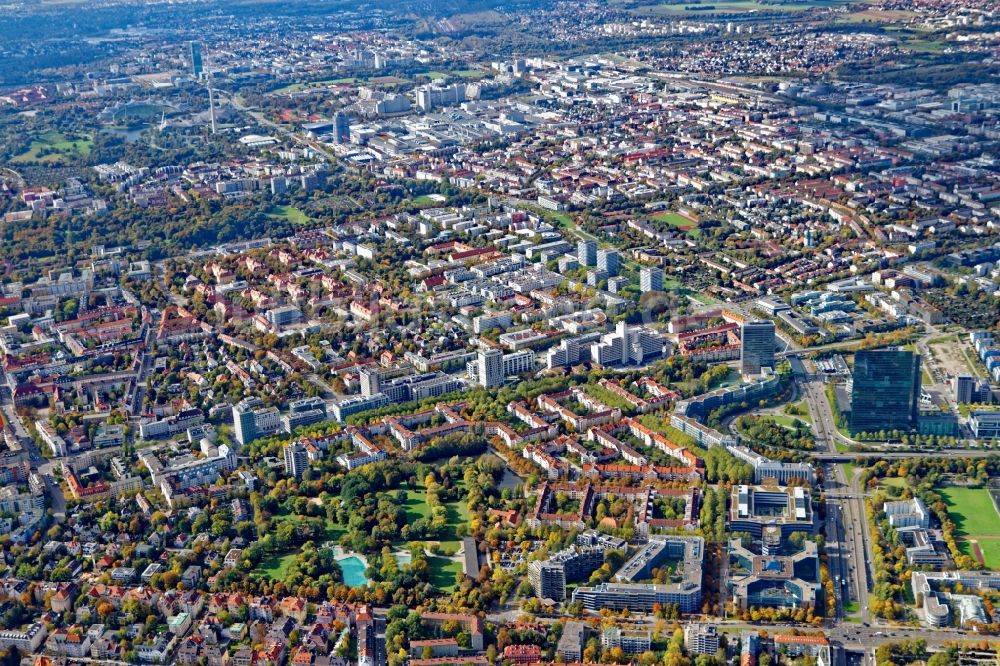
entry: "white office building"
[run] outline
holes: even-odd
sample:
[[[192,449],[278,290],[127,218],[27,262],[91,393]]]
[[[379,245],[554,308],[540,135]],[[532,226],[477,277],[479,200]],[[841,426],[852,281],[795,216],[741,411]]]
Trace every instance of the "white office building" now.
[[[277,433],[282,427],[279,411],[274,407],[264,407],[262,401],[257,398],[246,398],[232,407],[232,415],[236,439],[242,446],[258,438]]]
[[[897,501],[890,501],[885,503],[883,509],[889,520],[890,525],[896,528],[915,527],[927,528],[931,525],[928,511],[921,499],[915,497],[909,500]]]
[[[286,445],[283,452],[285,470],[286,474],[294,478],[299,478],[308,467],[308,455],[305,447],[297,441]]]
[[[473,373],[477,382],[484,387],[501,386],[508,377],[534,371],[535,367],[535,356],[532,350],[523,350],[504,355],[500,350],[491,349],[479,352],[477,360],[470,364]]]
[[[616,250],[610,249],[601,249],[597,251],[597,265],[598,269],[604,270],[610,278],[618,275],[620,268],[620,256]]]
[[[619,322],[614,332],[603,335],[600,341],[591,345],[591,361],[605,366],[643,364],[654,358],[664,355],[665,341],[663,337],[654,331],[641,327],[630,327],[624,322]]]
[[[644,293],[663,290],[663,272],[661,269],[652,267],[645,267],[640,270],[640,291]]]
[[[687,625],[684,630],[685,646],[688,652],[692,654],[715,655],[719,648],[719,635],[715,625],[693,623]]]
[[[651,646],[651,632],[647,630],[629,628],[609,627],[602,632],[601,640],[602,646],[605,650],[620,648],[625,654],[634,655],[641,654],[650,650]]]

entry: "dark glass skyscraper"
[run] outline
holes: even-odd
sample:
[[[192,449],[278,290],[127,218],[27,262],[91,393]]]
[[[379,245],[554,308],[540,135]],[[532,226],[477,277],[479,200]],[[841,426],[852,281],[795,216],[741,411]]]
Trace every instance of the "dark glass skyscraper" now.
[[[190,41],[190,47],[191,69],[192,74],[196,79],[201,77],[203,72],[202,49],[201,43],[196,41]]]
[[[338,144],[346,144],[350,142],[350,117],[345,113],[339,112],[334,115],[334,135],[335,139]]]
[[[885,349],[860,351],[855,356],[855,360],[851,398],[850,430],[852,434],[862,432],[876,432],[882,430],[910,430],[917,427],[921,380],[920,356],[909,351]]]
[[[741,373],[745,375],[759,374],[764,367],[775,369],[775,326],[772,321],[764,320],[762,321],[747,321],[742,325],[741,356]]]

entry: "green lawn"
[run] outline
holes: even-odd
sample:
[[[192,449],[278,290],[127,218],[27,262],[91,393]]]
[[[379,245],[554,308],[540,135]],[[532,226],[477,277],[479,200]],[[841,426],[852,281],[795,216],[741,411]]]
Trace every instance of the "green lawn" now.
[[[273,207],[267,215],[273,219],[284,218],[297,225],[303,225],[307,223],[312,219],[304,211],[292,206],[281,205]]]
[[[351,77],[311,82],[295,83],[284,86],[274,91],[275,94],[283,94],[295,92],[299,92],[304,90],[340,84],[356,84],[361,82],[361,79]]]
[[[444,503],[447,520],[447,533],[443,535],[441,542],[442,546],[446,544],[454,547],[454,551],[449,550],[446,552],[457,552],[460,541],[457,530],[460,525],[468,526],[470,518],[467,502],[464,498],[454,501]],[[457,484],[463,491],[467,490],[465,489],[464,480]]]
[[[948,507],[949,515],[955,524],[957,536],[972,537],[1000,537],[1000,518],[986,489],[976,488],[945,487],[938,489]]]
[[[466,501],[460,500],[444,503],[447,519],[447,531],[442,535],[441,544],[454,544],[456,552],[460,540],[457,534],[457,526],[467,524],[469,520],[469,514]],[[427,497],[426,489],[416,490],[407,489],[407,500],[405,506],[407,521],[411,523],[420,518],[430,518],[430,508],[426,501]]]
[[[282,555],[272,555],[262,560],[258,566],[258,570],[267,577],[273,580],[282,580],[285,576],[289,568],[297,555],[297,551],[293,551]]]
[[[346,528],[328,520],[326,530],[326,540],[336,542],[346,533]]]
[[[476,79],[483,78],[483,73],[477,70],[471,69],[460,69],[462,70],[446,71],[433,70],[419,73],[417,76],[425,77],[435,81],[451,77],[469,79]]]
[[[544,220],[584,239],[598,241],[597,237],[581,228],[576,223],[568,212],[562,211],[555,211],[539,207],[529,206],[531,211],[541,216]],[[626,266],[631,264],[623,255],[623,259]],[[603,247],[609,244],[599,241],[599,246]],[[569,242],[574,242],[571,237]]]
[[[994,537],[976,537],[985,562],[990,569],[994,569],[1000,565],[1000,538]],[[967,542],[961,542],[959,547],[972,556],[972,550],[971,545]]]
[[[460,500],[444,503],[447,519],[447,527],[435,550],[440,554],[428,558],[430,569],[430,582],[439,590],[446,593],[455,589],[456,574],[462,571],[462,563],[448,559],[459,551],[462,544],[457,531],[458,525],[468,525],[469,515],[466,501]],[[412,522],[415,517],[429,516],[429,508],[426,503],[426,490],[416,491],[409,491],[406,507],[408,520]],[[460,482],[459,486],[464,488],[464,482]]]
[[[420,206],[436,206],[443,205],[442,203],[437,201],[430,195],[420,195],[412,200],[413,205]]]
[[[569,213],[562,211],[554,211],[546,210],[541,214],[550,221],[554,221],[561,226],[567,228],[576,228],[576,225]]]
[[[703,293],[684,288],[678,280],[670,280],[664,279],[664,290],[674,290],[679,291],[680,295],[684,297],[689,297],[700,303],[707,305],[715,305],[719,303],[715,298]],[[668,286],[668,282],[672,284],[677,286]]]
[[[437,556],[433,556],[427,559],[430,569],[430,581],[435,588],[444,592],[450,592],[456,588],[456,574],[462,571],[462,566],[459,562],[443,557]]]
[[[906,487],[906,479],[897,477],[886,477],[880,481],[880,484],[893,488],[902,489]]]
[[[841,466],[844,472],[847,483],[850,484],[852,481],[856,473],[856,466],[852,463],[843,463]]]
[[[795,429],[795,422],[798,421],[806,426],[810,425],[808,419],[801,417],[767,414],[762,417],[772,420],[778,424],[793,430]]]
[[[445,505],[448,512],[449,522],[456,524],[463,524],[469,521],[469,513],[467,501],[464,498],[453,502],[446,503]]]
[[[926,39],[918,37],[912,37],[901,41],[902,46],[916,52],[925,53],[939,53],[947,46],[946,42],[934,39]]]
[[[651,219],[662,222],[674,227],[685,231],[689,236],[696,238],[701,235],[701,231],[698,227],[698,223],[687,218],[675,212],[667,211],[654,214]]]
[[[457,540],[452,539],[448,540],[443,540],[438,542],[436,552],[445,557],[452,557],[457,554],[461,547],[461,542]]]
[[[696,224],[687,218],[675,212],[666,211],[653,214],[652,219],[663,222],[671,226],[680,227],[690,226]]]
[[[407,490],[407,500],[405,506],[407,517],[407,522],[411,523],[420,518],[429,518],[430,514],[430,508],[426,502],[426,496],[427,494],[424,488],[419,490]]]
[[[790,403],[784,406],[783,412],[790,417],[796,418],[808,424],[812,423],[808,408],[808,406],[804,400],[799,401],[794,403]],[[792,412],[797,411],[801,413],[797,414]]]
[[[27,151],[12,159],[11,163],[40,162],[47,164],[57,164],[64,163],[72,159],[89,156],[94,144],[92,138],[88,135],[67,136],[57,131],[48,131],[33,138]]]
[[[437,544],[437,551],[442,555],[450,557],[458,553],[461,546],[461,541],[457,532],[457,527],[462,524],[467,524],[468,520],[468,511],[463,502],[453,502],[445,504],[446,513],[448,521],[446,528]]]

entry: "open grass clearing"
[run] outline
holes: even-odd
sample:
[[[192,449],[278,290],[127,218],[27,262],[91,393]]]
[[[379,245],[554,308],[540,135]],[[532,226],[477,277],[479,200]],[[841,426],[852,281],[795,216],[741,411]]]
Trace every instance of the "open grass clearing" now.
[[[257,568],[260,573],[272,580],[283,580],[289,568],[294,561],[298,551],[296,550],[287,553],[271,555],[261,561]]]
[[[11,160],[13,164],[35,162],[40,162],[46,164],[58,164],[65,163],[71,160],[88,156],[93,148],[93,138],[88,135],[67,135],[54,130],[42,133],[32,138],[27,150]]]
[[[280,205],[271,208],[267,215],[268,217],[276,219],[286,219],[292,223],[298,225],[305,225],[313,219],[300,209],[293,206]]]
[[[761,417],[764,418],[769,419],[782,426],[791,430],[796,430],[796,422],[800,423],[804,426],[808,426],[809,424],[808,420],[800,417],[781,415],[766,414]]]
[[[577,226],[569,213],[562,211],[550,211],[546,210],[542,214],[543,217],[550,221],[554,221],[562,227],[575,229]]]
[[[332,79],[319,81],[303,82],[295,83],[284,86],[273,91],[276,94],[284,94],[304,91],[305,90],[317,89],[333,85],[346,84],[358,84],[363,82],[362,78],[346,77],[344,78]]]
[[[956,525],[956,535],[962,537],[993,537],[1000,538],[1000,518],[986,489],[977,488],[946,487],[937,489],[948,507],[949,516]]]
[[[426,519],[430,517],[430,508],[426,501],[427,497],[427,493],[425,489],[418,490],[407,490],[407,500],[404,507],[407,515],[407,522],[411,523],[420,518]]]
[[[807,424],[811,425],[812,421],[807,404],[804,399],[799,401],[785,405],[782,411],[787,416],[794,419],[797,419]]]
[[[880,484],[890,488],[903,489],[907,487],[906,479],[897,477],[887,477],[880,480]]]
[[[425,207],[428,206],[438,206],[443,205],[444,202],[439,200],[433,195],[425,194],[414,198],[412,201],[413,205]]]
[[[839,22],[853,22],[882,23],[895,24],[913,19],[920,15],[916,12],[905,10],[884,9],[876,8],[870,8],[850,13],[844,15]]]
[[[430,570],[430,582],[434,587],[443,592],[450,592],[454,590],[456,586],[456,575],[462,571],[462,566],[460,562],[445,557],[437,556],[428,557],[428,563]]]

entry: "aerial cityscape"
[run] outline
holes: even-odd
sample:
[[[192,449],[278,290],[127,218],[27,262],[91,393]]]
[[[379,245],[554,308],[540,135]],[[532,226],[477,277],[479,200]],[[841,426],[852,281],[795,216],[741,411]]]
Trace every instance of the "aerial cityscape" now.
[[[317,0],[0,0],[0,666],[525,666],[548,664],[803,666],[1000,665],[1000,4],[992,0]]]

